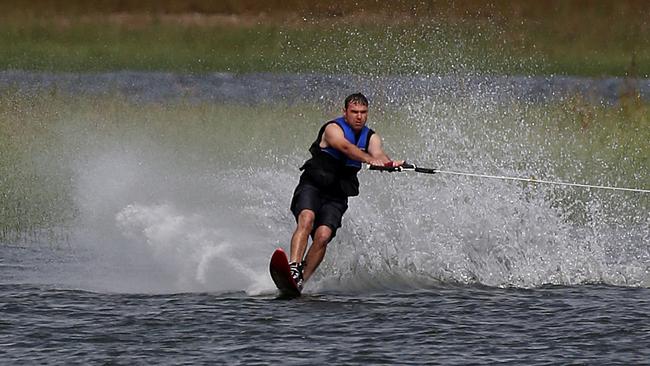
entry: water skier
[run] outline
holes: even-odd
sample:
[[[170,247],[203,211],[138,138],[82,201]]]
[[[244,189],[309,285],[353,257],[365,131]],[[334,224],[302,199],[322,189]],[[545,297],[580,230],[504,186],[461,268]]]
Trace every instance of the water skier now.
[[[302,173],[291,202],[291,210],[296,218],[297,224],[291,240],[290,263],[291,274],[299,289],[313,274],[323,260],[328,243],[335,237],[337,229],[341,226],[341,219],[348,207],[348,197],[359,195],[359,183],[357,175],[363,163],[375,165],[396,167],[402,165],[404,161],[392,161],[383,150],[381,137],[366,125],[368,114],[368,100],[362,93],[349,95],[344,101],[343,116],[323,124],[315,141],[309,149],[312,156],[300,169]],[[312,244],[307,251],[308,238],[311,234]]]

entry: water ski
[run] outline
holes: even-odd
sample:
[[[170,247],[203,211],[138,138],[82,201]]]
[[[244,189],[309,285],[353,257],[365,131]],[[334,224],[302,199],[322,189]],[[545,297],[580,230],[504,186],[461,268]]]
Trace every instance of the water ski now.
[[[277,248],[272,255],[269,268],[271,276],[273,280],[280,292],[280,297],[287,298],[292,298],[299,297],[301,294],[300,290],[291,276],[288,259],[284,251],[280,248]]]

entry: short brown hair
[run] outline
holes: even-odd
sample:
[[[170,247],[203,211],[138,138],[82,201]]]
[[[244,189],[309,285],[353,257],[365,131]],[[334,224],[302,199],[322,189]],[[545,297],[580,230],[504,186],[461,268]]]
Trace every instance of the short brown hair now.
[[[344,105],[344,109],[345,107],[346,111],[350,103],[358,104],[366,106],[370,105],[369,104],[367,99],[363,94],[359,93],[355,93],[348,96],[345,100]]]

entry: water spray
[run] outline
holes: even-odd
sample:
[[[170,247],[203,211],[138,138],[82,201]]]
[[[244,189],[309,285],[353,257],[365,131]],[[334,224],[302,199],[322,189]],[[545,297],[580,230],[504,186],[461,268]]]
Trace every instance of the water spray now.
[[[370,165],[368,170],[374,170],[390,172],[412,171],[427,174],[446,174],[473,177],[482,178],[517,181],[535,183],[548,184],[578,187],[594,189],[605,189],[617,191],[624,191],[640,193],[650,193],[650,189],[628,188],[585,184],[554,181],[535,179],[537,178],[527,178],[504,176],[481,174],[455,171],[429,168],[425,168],[419,167],[413,164],[405,163],[401,166],[396,167],[390,166],[378,166]]]

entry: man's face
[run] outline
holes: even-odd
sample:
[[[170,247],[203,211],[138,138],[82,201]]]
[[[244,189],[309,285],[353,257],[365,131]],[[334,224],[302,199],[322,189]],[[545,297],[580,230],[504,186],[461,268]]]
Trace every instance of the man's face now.
[[[360,132],[365,125],[367,120],[368,112],[368,107],[364,105],[358,103],[350,102],[347,108],[343,110],[344,118],[348,125],[350,125],[355,132]]]

